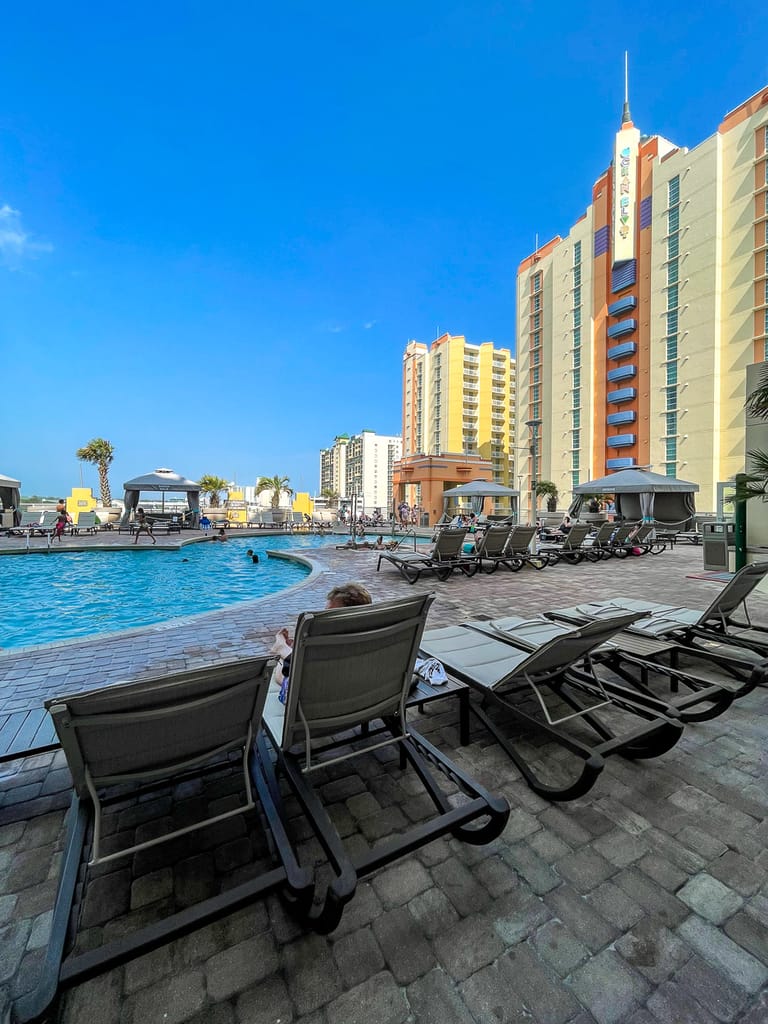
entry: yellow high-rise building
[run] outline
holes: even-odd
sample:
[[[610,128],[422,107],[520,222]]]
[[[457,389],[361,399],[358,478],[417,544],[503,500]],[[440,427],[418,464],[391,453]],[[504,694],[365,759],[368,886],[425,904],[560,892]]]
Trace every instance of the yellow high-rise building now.
[[[470,344],[464,337],[444,333],[429,346],[412,340],[405,349],[403,370],[403,457],[394,469],[396,496],[424,509],[433,522],[442,509],[442,490],[479,477],[514,488],[515,386],[515,363],[508,348],[495,348],[494,343]]]
[[[615,142],[613,163],[594,183],[591,205],[564,237],[557,237],[523,260],[518,272],[518,422],[536,423],[538,454],[535,479],[551,479],[565,496],[577,485],[615,470],[639,465],[699,484],[698,506],[701,511],[715,510],[718,485],[744,467],[745,367],[765,359],[768,342],[768,90],[763,90],[729,113],[712,136],[690,150],[656,136],[642,136],[631,120],[627,102]],[[529,490],[532,465],[527,459],[525,479]]]

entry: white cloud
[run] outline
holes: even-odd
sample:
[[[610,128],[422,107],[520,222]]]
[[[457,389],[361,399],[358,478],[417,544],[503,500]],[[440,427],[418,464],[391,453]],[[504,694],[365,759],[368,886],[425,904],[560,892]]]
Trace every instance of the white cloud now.
[[[53,247],[50,243],[34,241],[24,229],[20,212],[14,209],[7,204],[3,204],[0,208],[0,260],[11,270],[18,269],[23,261],[30,258],[34,259],[41,253],[53,251]]]
[[[368,330],[374,327],[377,322],[376,320],[373,320],[366,322],[362,325],[365,330]]]

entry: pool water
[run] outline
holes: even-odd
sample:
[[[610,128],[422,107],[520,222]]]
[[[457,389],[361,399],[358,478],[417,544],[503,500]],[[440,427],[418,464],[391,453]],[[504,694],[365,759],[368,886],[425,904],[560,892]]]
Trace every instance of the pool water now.
[[[232,604],[276,593],[306,578],[310,569],[294,562],[267,558],[266,549],[284,550],[303,549],[344,542],[337,536],[322,537],[306,535],[237,538],[230,536],[226,543],[198,543],[171,551],[148,546],[129,551],[122,550],[3,556],[0,560],[0,649],[56,642],[144,626],[176,618],[224,608]],[[250,548],[260,557],[256,565],[245,551]]]

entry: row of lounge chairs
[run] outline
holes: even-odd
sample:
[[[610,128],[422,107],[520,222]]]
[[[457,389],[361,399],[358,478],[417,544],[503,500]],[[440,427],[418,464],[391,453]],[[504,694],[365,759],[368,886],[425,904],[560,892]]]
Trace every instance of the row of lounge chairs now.
[[[462,528],[445,528],[441,530],[431,550],[427,552],[383,552],[378,559],[377,572],[384,561],[395,567],[407,582],[415,583],[424,572],[434,573],[440,581],[447,580],[456,570],[469,577],[478,572],[493,573],[501,566],[516,573],[527,564],[539,570],[562,561],[577,564],[584,560],[594,562],[614,556],[621,558],[631,554],[660,553],[665,545],[654,538],[652,526],[604,524],[593,537],[588,524],[576,524],[560,543],[544,543],[531,550],[536,532],[534,527],[510,525],[490,525],[468,552],[465,547],[475,537]]]
[[[42,513],[26,511],[21,513],[20,522],[6,531],[7,535],[35,535],[46,536],[54,532],[59,513],[49,510]],[[95,512],[80,512],[77,523],[69,524],[66,528],[66,532],[72,535],[78,535],[82,533],[96,533],[98,529]]]
[[[532,789],[553,801],[579,798],[595,783],[609,754],[644,760],[665,753],[679,740],[686,723],[716,716],[767,678],[768,630],[754,625],[743,609],[746,598],[768,573],[768,563],[743,569],[703,612],[617,599],[556,610],[545,616],[476,621],[424,631],[432,593],[368,606],[302,614],[297,624],[286,704],[271,677],[274,661],[263,657],[56,698],[46,702],[72,774],[74,789],[51,935],[38,988],[15,1001],[15,1020],[27,1022],[45,1013],[60,989],[145,953],[272,892],[279,892],[287,909],[304,926],[325,933],[337,927],[360,879],[442,835],[479,846],[501,834],[511,809],[505,799],[488,792],[410,725],[406,716],[418,653],[435,657],[476,695],[470,710],[505,749]],[[81,948],[76,941],[77,900],[90,880],[83,861],[103,876],[103,865],[172,841],[183,851],[192,832],[240,815],[264,826],[272,859],[244,875],[246,880],[199,903],[149,920],[141,913],[138,930],[90,949],[93,938]],[[345,842],[326,806],[329,780],[341,764],[366,755],[380,757],[392,746],[424,788],[432,813],[368,847]],[[176,826],[163,836],[145,829],[140,841],[117,848],[121,834],[101,838],[110,799],[126,800],[127,787],[157,787],[172,778],[222,766],[222,759],[242,773],[242,802],[219,801],[211,817],[190,823],[167,817]],[[529,736],[542,734],[558,748],[549,766],[540,745],[527,750]],[[325,860],[304,857],[296,834],[308,835]],[[563,757],[578,767],[563,779]]]

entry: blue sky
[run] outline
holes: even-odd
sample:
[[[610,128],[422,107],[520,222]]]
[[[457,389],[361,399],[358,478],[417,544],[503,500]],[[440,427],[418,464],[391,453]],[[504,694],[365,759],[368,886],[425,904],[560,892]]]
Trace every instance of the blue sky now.
[[[402,351],[409,338],[430,342],[439,329],[514,348],[515,267],[535,246],[570,226],[588,204],[592,182],[608,164],[622,104],[623,49],[629,48],[631,108],[639,129],[691,146],[713,133],[725,113],[768,83],[768,13],[763,3],[686,6],[507,2],[265,3],[137,2],[127,5],[36,3],[5,7],[0,45],[0,351],[3,385],[0,409],[0,473],[21,477],[24,492],[64,493],[81,480],[75,449],[100,435],[117,449],[110,480],[118,496],[124,480],[164,465],[193,478],[208,472],[247,484],[260,475],[288,475],[297,490],[318,487],[318,451],[341,432],[400,433]],[[96,469],[84,467],[84,482],[98,490]]]

